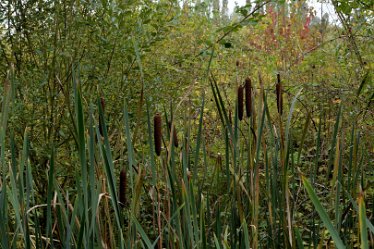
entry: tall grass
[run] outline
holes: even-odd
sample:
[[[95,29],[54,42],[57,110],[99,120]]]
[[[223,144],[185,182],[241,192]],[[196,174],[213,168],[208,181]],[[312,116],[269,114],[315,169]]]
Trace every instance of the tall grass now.
[[[54,146],[50,149],[48,165],[44,172],[48,177],[46,196],[42,196],[34,189],[35,173],[29,159],[29,149],[28,131],[26,128],[21,153],[16,154],[15,142],[7,125],[12,106],[13,94],[13,83],[4,94],[5,99],[1,113],[0,146],[1,150],[0,235],[1,248],[207,248],[319,248],[323,247],[352,248],[360,244],[362,248],[369,248],[373,243],[374,228],[369,218],[365,194],[368,185],[366,177],[370,165],[364,155],[365,148],[360,142],[359,128],[342,122],[345,113],[341,104],[336,113],[335,124],[332,134],[323,129],[323,109],[315,113],[308,112],[306,119],[298,120],[295,113],[300,112],[299,102],[305,93],[301,89],[293,95],[288,108],[282,97],[282,87],[277,86],[277,97],[265,90],[261,77],[256,87],[252,80],[250,100],[246,107],[251,113],[244,118],[242,106],[236,105],[232,122],[229,116],[229,108],[222,95],[219,84],[212,74],[209,79],[214,108],[221,123],[217,139],[220,146],[218,151],[208,150],[211,142],[206,137],[210,128],[205,122],[205,98],[201,98],[201,105],[195,122],[191,122],[187,105],[183,116],[179,116],[177,111],[181,105],[159,114],[158,119],[162,119],[163,129],[162,139],[157,141],[155,152],[152,119],[154,115],[152,103],[146,100],[146,124],[136,129],[144,130],[144,143],[133,141],[132,122],[127,103],[123,105],[122,141],[125,154],[121,153],[121,163],[114,159],[105,112],[100,100],[86,108],[83,104],[81,90],[78,78],[74,77],[74,86],[76,154],[79,160],[75,174],[75,185],[67,187],[61,185],[58,175],[58,148]],[[327,160],[322,158],[322,144],[330,143]],[[309,125],[312,120],[320,118],[315,131]],[[307,161],[307,153],[311,153],[312,163]],[[345,132],[350,130],[350,138],[345,139]],[[178,147],[173,145],[176,139],[180,141]],[[119,183],[128,178],[127,184]],[[178,122],[178,118],[184,118],[184,122]],[[310,151],[307,146],[316,146]]]

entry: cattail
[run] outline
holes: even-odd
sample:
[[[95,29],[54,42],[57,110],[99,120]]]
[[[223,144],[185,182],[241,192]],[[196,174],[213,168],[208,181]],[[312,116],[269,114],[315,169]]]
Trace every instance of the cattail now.
[[[177,133],[175,125],[174,124],[173,137],[173,143],[175,147],[178,147],[178,140]],[[172,125],[172,124],[169,120],[168,125],[170,131],[171,133]]]
[[[222,169],[222,156],[219,152],[217,155],[216,163],[217,167],[220,167],[218,168]]]
[[[245,80],[245,102],[247,117],[250,117],[252,112],[252,91],[251,80],[248,76]]]
[[[119,200],[121,207],[124,207],[126,203],[126,191],[127,185],[126,172],[124,168],[123,168],[120,173],[119,193]]]
[[[232,112],[233,111],[229,110],[229,121],[231,125],[232,123]]]
[[[161,152],[162,136],[162,123],[161,116],[159,113],[155,113],[157,114],[154,117],[154,135],[155,151],[158,156],[160,156]]]
[[[104,113],[105,107],[105,99],[102,97],[101,96],[100,101],[102,110]]]
[[[277,77],[276,91],[277,105],[278,112],[281,116],[282,115],[283,107],[282,89],[282,87],[280,78],[280,74],[278,72]]]
[[[103,123],[102,118],[99,117],[99,131],[101,136],[105,136],[103,135],[104,131],[103,133],[103,128],[104,124]]]
[[[238,89],[237,95],[238,107],[238,117],[240,121],[243,119],[244,108],[243,107],[243,86],[239,86]]]
[[[240,61],[238,59],[236,62],[236,67],[239,67],[240,65]]]

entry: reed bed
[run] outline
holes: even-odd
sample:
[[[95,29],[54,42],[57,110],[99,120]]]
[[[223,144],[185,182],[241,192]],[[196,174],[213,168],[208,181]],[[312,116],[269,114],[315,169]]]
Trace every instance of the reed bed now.
[[[14,142],[8,133],[7,124],[12,106],[12,87],[6,92],[1,114],[0,146],[1,150],[0,215],[0,248],[232,248],[370,248],[373,244],[374,227],[371,220],[373,199],[366,194],[370,185],[368,178],[372,167],[366,156],[360,128],[353,124],[343,123],[344,101],[337,110],[333,131],[325,130],[324,110],[318,110],[299,121],[305,124],[300,128],[295,125],[295,114],[300,104],[298,100],[305,92],[299,89],[293,93],[288,103],[284,102],[282,84],[278,73],[274,95],[265,91],[261,78],[257,83],[248,79],[237,90],[236,110],[232,114],[213,75],[209,77],[211,97],[220,122],[219,131],[220,149],[214,151],[206,138],[208,128],[205,122],[205,95],[201,100],[201,105],[195,122],[191,122],[188,114],[178,115],[178,106],[162,113],[155,113],[153,104],[146,100],[146,124],[140,127],[143,131],[146,141],[134,143],[131,122],[127,104],[123,104],[122,142],[124,147],[121,165],[114,158],[106,120],[104,98],[98,98],[97,103],[84,106],[80,86],[74,81],[74,91],[76,154],[80,162],[77,166],[75,185],[65,189],[58,178],[57,159],[58,150],[51,148],[45,173],[48,179],[46,195],[40,197],[35,189],[35,174],[30,161],[29,130],[25,130],[22,148],[18,154],[14,149]],[[329,147],[327,158],[323,157],[327,143]],[[318,123],[312,128],[309,124],[318,118]],[[244,95],[246,111],[248,119],[244,119]],[[276,106],[277,112],[271,111]],[[138,148],[143,143],[143,149]]]

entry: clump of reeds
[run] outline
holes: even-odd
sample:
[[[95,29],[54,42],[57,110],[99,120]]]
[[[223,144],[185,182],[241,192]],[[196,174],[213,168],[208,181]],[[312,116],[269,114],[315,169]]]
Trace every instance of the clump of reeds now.
[[[155,151],[158,157],[161,153],[162,137],[162,121],[161,116],[159,113],[156,113],[155,117],[154,115],[154,137]]]
[[[245,80],[245,87],[244,85],[245,91],[245,102],[247,117],[250,117],[252,112],[252,89],[251,80],[248,76]]]
[[[280,78],[280,74],[278,72],[277,76],[276,91],[277,106],[278,112],[281,116],[282,115],[283,109],[283,105],[282,90],[283,92]]]
[[[241,84],[238,88],[237,93],[238,109],[238,117],[240,121],[243,119],[244,109],[244,100],[243,91],[244,89],[242,85]]]
[[[121,207],[125,207],[126,201],[126,195],[127,183],[126,174],[126,170],[123,168],[120,173],[119,193],[119,200]]]
[[[176,128],[174,124],[173,135],[172,133],[173,139],[173,145],[177,148],[179,143],[178,142],[178,138]],[[172,122],[170,121],[169,120],[168,125],[170,131],[171,133],[172,126]]]

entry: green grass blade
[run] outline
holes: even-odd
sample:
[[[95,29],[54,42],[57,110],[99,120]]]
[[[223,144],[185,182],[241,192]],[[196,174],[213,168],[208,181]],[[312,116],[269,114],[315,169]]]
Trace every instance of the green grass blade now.
[[[156,184],[157,179],[156,178],[156,166],[154,154],[154,147],[152,133],[151,119],[150,116],[149,99],[146,100],[147,116],[147,120],[148,134],[148,138],[149,150],[150,160],[152,175],[152,185],[155,186]]]
[[[96,226],[95,224],[96,222],[96,211],[95,213],[96,207],[96,200],[97,196],[95,186],[96,188],[95,167],[95,145],[94,147],[95,142],[94,119],[94,105],[92,104],[90,105],[89,124],[89,148],[88,146],[89,154],[89,179],[90,197],[90,201],[89,205],[91,210],[91,221],[89,230],[87,232],[89,233],[88,236],[90,238],[90,242],[92,242],[93,243],[95,235],[94,230]],[[93,246],[92,244],[89,246]],[[89,217],[86,218],[89,219]]]
[[[213,234],[214,238],[214,242],[216,249],[220,249],[221,248],[218,240],[216,234]]]
[[[154,248],[149,238],[139,222],[133,214],[131,217],[132,222],[134,223],[137,230],[140,234],[140,235],[144,242],[146,244],[148,249],[152,249]]]
[[[200,150],[201,140],[202,128],[204,111],[205,97],[203,97],[202,100],[201,111],[199,120],[198,135],[197,133],[195,152],[194,162],[193,177],[194,181],[198,180],[197,179],[197,170],[199,158],[199,154]]]
[[[78,151],[81,169],[81,175],[80,180],[81,178],[82,183],[84,203],[83,202],[84,210],[84,215],[85,219],[83,224],[86,228],[83,230],[86,234],[89,226],[88,203],[88,192],[87,171],[86,150],[85,131],[84,116],[84,112],[82,104],[82,99],[80,86],[76,84],[74,94],[75,92],[75,107],[77,124],[78,128],[77,131]]]
[[[288,147],[287,145],[289,140],[289,136],[291,123],[292,116],[295,106],[297,100],[303,89],[301,88],[294,97],[292,101],[290,110],[287,121],[285,135],[286,143],[286,148]]]
[[[294,229],[295,231],[297,246],[298,249],[304,249],[304,247],[302,239],[300,232],[300,231],[296,226]]]
[[[366,212],[364,198],[362,194],[358,197],[359,215],[359,221],[360,233],[361,245],[361,249],[369,249],[369,245],[367,233],[366,216]]]
[[[349,192],[346,191],[345,193],[346,193],[349,199],[352,204],[352,205],[356,212],[359,212],[359,208],[357,204],[353,199]],[[366,224],[369,229],[370,230],[373,235],[374,233],[374,227],[370,220],[366,217]]]
[[[248,227],[245,219],[244,219],[242,224],[244,235],[244,240],[245,248],[250,248],[250,244],[249,235]]]
[[[329,218],[327,213],[321,204],[309,181],[303,176],[302,175],[302,180],[305,188],[311,200],[319,215],[325,226],[328,230],[334,242],[335,242],[336,248],[341,249],[342,249],[346,248],[341,239],[338,232],[333,225],[330,219]]]
[[[116,180],[114,172],[114,168],[109,141],[107,129],[106,124],[104,117],[104,113],[101,104],[99,99],[97,105],[99,109],[99,115],[102,122],[103,127],[102,127],[104,139],[104,144],[101,144],[100,139],[100,132],[96,128],[98,140],[98,145],[102,159],[104,163],[108,186],[109,186],[109,190],[111,201],[114,211],[114,215],[117,226],[119,233],[120,239],[119,244],[121,249],[125,248],[124,247],[124,241],[123,236],[120,219],[120,214],[118,198],[116,186]]]
[[[328,164],[328,168],[327,177],[329,178],[334,165],[334,157],[336,149],[335,147],[336,147],[337,140],[340,123],[340,119],[342,111],[342,104],[340,104],[336,120],[334,127],[333,135],[332,140],[331,147],[329,155]]]
[[[135,157],[134,153],[133,146],[131,138],[130,126],[130,122],[128,113],[126,101],[124,104],[124,119],[125,131],[127,147],[128,155],[128,160],[129,166],[128,164],[128,169],[130,176],[130,180],[131,188],[134,189],[133,178],[133,172],[132,167],[136,165]]]
[[[47,200],[47,208],[46,235],[49,238],[51,238],[52,220],[51,205],[53,192],[54,180],[54,175],[55,155],[55,150],[53,147],[52,150],[50,158],[50,164],[48,180]]]
[[[4,184],[1,189],[0,196],[0,217],[2,221],[0,224],[1,244],[2,248],[9,248],[9,240],[8,221],[8,217],[7,188],[5,184]]]

